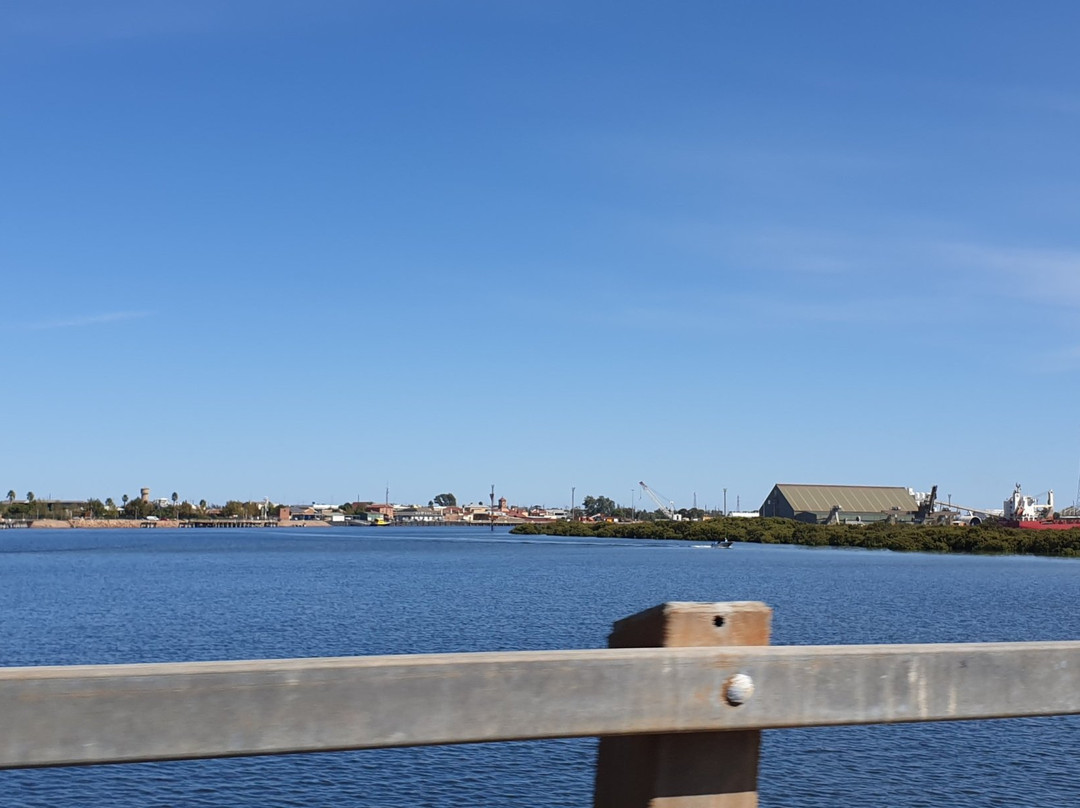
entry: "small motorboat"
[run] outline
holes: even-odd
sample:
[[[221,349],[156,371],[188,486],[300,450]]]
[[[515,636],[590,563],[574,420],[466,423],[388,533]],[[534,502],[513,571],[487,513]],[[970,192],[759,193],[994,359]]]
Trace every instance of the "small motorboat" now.
[[[729,539],[723,539],[725,540],[718,541],[712,544],[712,549],[731,549],[733,546],[733,541]]]

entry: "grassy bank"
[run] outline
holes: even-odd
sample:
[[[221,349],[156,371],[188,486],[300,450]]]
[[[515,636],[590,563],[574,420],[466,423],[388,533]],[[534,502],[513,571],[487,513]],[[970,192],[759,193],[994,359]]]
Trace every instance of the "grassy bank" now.
[[[847,547],[914,552],[1001,554],[1022,554],[1065,557],[1080,557],[1080,530],[1028,530],[988,525],[975,527],[878,524],[863,526],[806,524],[784,519],[755,519],[729,518],[699,522],[581,523],[562,522],[519,525],[511,533],[608,538],[667,539],[713,542],[727,538],[736,541],[769,544],[790,544],[820,547]]]

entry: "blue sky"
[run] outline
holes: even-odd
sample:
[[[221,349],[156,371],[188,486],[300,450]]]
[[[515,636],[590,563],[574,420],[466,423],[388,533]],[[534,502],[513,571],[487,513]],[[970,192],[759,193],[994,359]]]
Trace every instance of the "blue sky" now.
[[[467,2],[185,2],[28,0],[0,6],[0,80],[4,92],[0,248],[5,352],[0,486],[57,497],[133,495],[141,485],[191,499],[260,498],[294,502],[380,498],[423,502],[448,489],[462,499],[484,499],[492,483],[513,502],[569,505],[570,488],[627,502],[639,479],[679,503],[759,505],[774,482],[939,486],[958,502],[993,507],[1021,480],[1029,494],[1056,488],[1059,503],[1074,501],[1080,457],[1080,229],[1080,61],[1074,41],[1080,10],[1074,3]]]

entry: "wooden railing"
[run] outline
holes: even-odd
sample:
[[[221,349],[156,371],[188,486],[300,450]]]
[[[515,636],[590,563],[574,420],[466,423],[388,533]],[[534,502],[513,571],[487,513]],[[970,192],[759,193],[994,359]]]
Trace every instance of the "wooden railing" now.
[[[768,647],[770,609],[759,603],[668,603],[617,623],[607,650],[521,652],[60,667],[0,668],[0,768],[108,763],[587,736],[601,736],[596,789],[596,805],[742,808],[755,805],[760,730],[776,728],[1080,714],[1080,642],[792,647]]]

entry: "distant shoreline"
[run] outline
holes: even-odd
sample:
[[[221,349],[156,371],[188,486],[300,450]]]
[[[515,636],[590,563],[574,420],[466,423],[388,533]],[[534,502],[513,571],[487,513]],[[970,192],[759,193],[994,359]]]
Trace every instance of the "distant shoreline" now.
[[[288,522],[247,520],[181,520],[164,518],[156,520],[110,519],[70,519],[0,520],[0,528],[17,529],[185,529],[196,527],[217,528],[258,527],[331,527],[330,523],[321,520]]]
[[[821,525],[776,518],[741,519],[737,518],[719,518],[701,522],[667,521],[624,523],[605,523],[559,522],[547,525],[522,525],[511,531],[518,535],[543,535],[630,539],[687,540],[712,543],[726,541],[766,544],[783,544],[813,547],[837,547],[948,554],[1013,555],[1080,558],[1080,529],[1064,530],[1032,530],[988,524],[977,526],[949,526],[876,523],[867,525]]]
[[[322,519],[281,521],[277,520],[209,519],[186,519],[182,520],[162,518],[157,520],[113,519],[36,519],[32,520],[10,519],[0,519],[0,530],[7,529],[200,529],[281,528],[285,529],[302,528],[376,527],[387,528],[415,527],[428,528],[459,527],[489,529],[493,526],[488,522],[431,522],[397,523],[382,525],[335,524]],[[525,524],[535,524],[516,521],[495,521],[494,526],[510,528]]]

